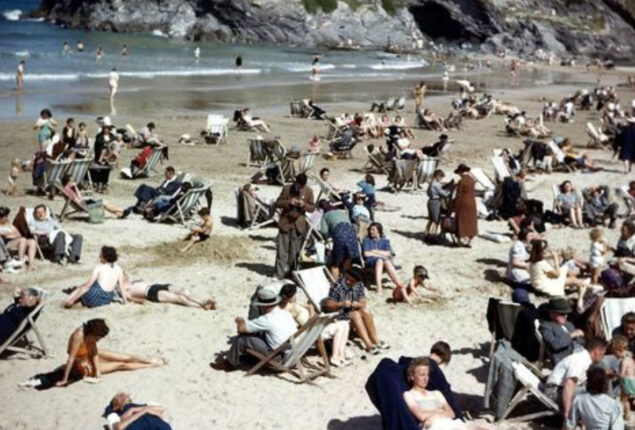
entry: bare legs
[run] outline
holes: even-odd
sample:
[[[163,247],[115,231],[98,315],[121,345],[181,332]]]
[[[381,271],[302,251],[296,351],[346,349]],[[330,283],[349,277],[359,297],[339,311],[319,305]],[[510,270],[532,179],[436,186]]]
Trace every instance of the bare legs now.
[[[174,289],[170,288],[169,290],[159,291],[158,296],[159,302],[164,303],[169,303],[189,307],[206,309],[207,310],[215,309],[216,305],[215,301],[212,299],[204,300],[194,297],[187,289]]]
[[[166,360],[161,358],[148,358],[106,350],[100,349],[98,353],[100,374],[105,374],[114,372],[128,370],[135,370],[162,366],[167,364]]]
[[[570,215],[571,223],[574,228],[583,228],[584,224],[583,223],[582,210],[580,206],[573,206],[570,210]]]
[[[22,238],[13,239],[7,243],[7,248],[13,251],[17,251],[19,260],[25,262],[23,261],[28,261],[28,270],[31,270],[35,268],[35,258],[37,249],[36,247],[36,243],[34,239],[28,239],[21,237]]]
[[[188,241],[188,242],[184,247],[179,249],[180,252],[183,253],[187,252],[190,248],[194,246],[194,244],[201,241],[201,240],[198,234],[190,234],[184,239]]]
[[[390,260],[385,260],[380,258],[376,261],[375,266],[375,281],[377,288],[377,292],[380,293],[382,292],[382,276],[385,268],[385,270],[389,277],[397,286],[401,285],[400,281],[398,278],[395,268]]]
[[[121,217],[123,215],[123,211],[121,208],[111,205],[104,203],[103,206],[106,211],[117,216],[117,217]]]
[[[365,308],[351,312],[351,323],[353,327],[362,341],[367,351],[369,350],[374,346],[379,346],[379,341],[377,335],[373,317],[368,309]]]

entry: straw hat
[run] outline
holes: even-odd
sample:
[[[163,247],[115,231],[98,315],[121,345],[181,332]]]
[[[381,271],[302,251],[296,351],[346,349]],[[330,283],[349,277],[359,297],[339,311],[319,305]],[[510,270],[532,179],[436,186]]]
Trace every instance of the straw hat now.
[[[256,302],[255,300],[254,305],[259,306],[273,306],[279,303],[281,299],[278,293],[276,293],[273,289],[264,287],[258,290]]]

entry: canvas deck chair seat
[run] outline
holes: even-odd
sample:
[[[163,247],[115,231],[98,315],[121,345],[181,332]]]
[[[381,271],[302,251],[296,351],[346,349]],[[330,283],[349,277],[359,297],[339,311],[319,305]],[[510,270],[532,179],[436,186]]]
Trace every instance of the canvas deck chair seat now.
[[[227,143],[228,133],[228,128],[229,118],[227,118],[222,115],[213,114],[209,114],[207,120],[207,135],[214,138],[209,142],[218,144]]]
[[[505,178],[513,176],[505,162],[504,158],[501,156],[493,156],[490,160],[495,170],[496,179],[499,183],[503,182]]]
[[[427,157],[419,161],[417,168],[417,185],[420,186],[424,183],[427,183],[431,181],[435,170],[436,170],[440,161],[436,158]]]
[[[86,215],[91,223],[99,223],[103,222],[105,212],[102,199],[90,199],[88,202],[84,201],[78,202],[71,199],[60,186],[56,186],[60,195],[64,198],[65,202],[59,216],[60,221],[68,219],[70,215]]]
[[[92,189],[92,180],[90,174],[89,169],[93,161],[92,159],[77,159],[72,161],[72,162],[65,173],[69,175],[74,182],[79,186],[81,186],[87,182],[89,185],[88,189]]]
[[[253,166],[261,168],[264,167],[268,159],[268,155],[264,145],[264,140],[260,137],[248,140],[249,150],[247,162],[247,166],[249,167]]]
[[[292,100],[290,103],[290,113],[291,117],[299,118],[303,118],[302,110],[303,106],[303,101],[301,100]]]
[[[135,169],[134,171],[126,172],[129,169],[127,168],[122,169],[122,177],[130,179],[133,179],[152,176],[152,172],[158,172],[157,167],[162,158],[163,154],[163,148],[153,148],[152,152],[148,158],[144,167],[140,169]]]
[[[334,282],[332,277],[326,266],[320,266],[302,270],[298,270],[293,272],[294,279],[318,314],[322,314],[322,303],[328,296],[331,286]]]
[[[180,223],[185,226],[185,222],[192,217],[198,207],[199,201],[206,194],[210,187],[199,187],[190,189],[170,206],[166,212],[162,213],[159,219],[160,222],[165,222],[169,221],[177,223]]]
[[[552,167],[557,167],[561,168],[567,172],[573,172],[575,169],[571,165],[567,164],[565,159],[566,157],[565,153],[562,150],[556,143],[553,139],[546,143],[553,154],[553,158],[557,161],[557,164]]]
[[[254,198],[241,188],[237,188],[234,193],[235,193],[237,208],[237,219],[239,224],[242,228],[255,229],[279,222],[278,221],[278,212],[272,207],[266,206],[265,204]]]
[[[494,192],[496,188],[495,184],[485,172],[480,168],[471,168],[470,173],[477,183],[483,187],[486,192]]]
[[[27,316],[19,325],[14,332],[0,347],[0,357],[6,352],[21,353],[37,358],[48,356],[48,351],[42,335],[36,323],[45,305],[45,298],[46,294],[41,294],[40,298],[40,302]],[[30,340],[29,337],[30,332],[34,332],[37,343]]]
[[[394,110],[397,111],[401,111],[405,109],[406,102],[406,98],[402,96],[398,99],[396,101],[394,105]]]
[[[327,242],[320,232],[321,221],[323,214],[322,210],[317,209],[314,211],[304,215],[308,223],[309,228],[304,237],[299,254],[301,256],[306,256],[306,251],[311,248],[310,245],[312,245],[316,252],[316,263],[324,263],[325,257]]]
[[[587,146],[592,147],[601,147],[605,145],[609,142],[609,137],[597,129],[591,122],[586,122],[586,131],[589,138],[589,142],[588,140]]]
[[[267,355],[251,349],[246,350],[260,361],[248,371],[246,376],[253,375],[266,365],[275,371],[283,373],[289,373],[297,377],[303,383],[324,375],[330,375],[330,365],[321,335],[325,327],[336,319],[337,314],[329,314],[325,315],[315,315],[288,339]],[[320,368],[311,370],[305,367],[302,361],[309,351],[315,345],[321,359]]]
[[[413,160],[393,159],[390,173],[388,177],[388,185],[394,190],[399,191],[408,186],[412,188],[416,188],[417,178],[417,161]]]
[[[626,218],[632,215],[635,211],[635,198],[629,194],[629,185],[624,185],[615,189],[616,196],[620,197],[623,201],[625,207],[625,211],[622,217]]]
[[[44,175],[44,181],[43,190],[50,190],[54,189],[54,184],[61,184],[61,180],[73,162],[68,160],[64,161],[52,161],[46,160],[46,167]]]
[[[368,159],[364,168],[365,172],[380,174],[390,174],[388,169],[389,165],[385,162],[383,154],[377,150],[373,150],[373,152],[369,152],[365,146],[363,149],[368,157]]]
[[[601,319],[604,332],[607,339],[611,338],[614,330],[621,325],[621,319],[623,315],[629,312],[635,312],[635,298],[607,298],[606,297],[601,309]]]
[[[328,200],[336,206],[342,205],[342,198],[340,194],[327,182],[323,181],[318,175],[311,175],[311,178],[316,181],[319,187],[320,187],[320,191],[315,201],[319,202],[322,198]]]

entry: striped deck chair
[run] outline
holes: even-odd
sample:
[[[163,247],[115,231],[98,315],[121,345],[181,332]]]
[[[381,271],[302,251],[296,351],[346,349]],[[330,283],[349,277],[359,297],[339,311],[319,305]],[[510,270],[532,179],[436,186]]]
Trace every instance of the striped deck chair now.
[[[388,165],[384,160],[384,156],[378,151],[369,152],[367,148],[363,147],[364,151],[368,157],[368,159],[364,167],[364,170],[369,173],[382,174],[389,174]]]
[[[423,158],[418,164],[416,173],[417,177],[417,187],[420,187],[422,183],[430,182],[434,173],[438,166],[439,162],[438,158]]]
[[[78,186],[83,184],[87,180],[90,189],[92,189],[92,182],[90,174],[89,169],[93,161],[92,159],[77,159],[72,161],[72,162],[65,174],[68,174]]]
[[[228,133],[228,128],[229,118],[227,118],[222,115],[213,114],[209,114],[207,120],[207,126],[206,130],[209,136],[217,136],[217,137],[214,143],[218,144],[227,143]]]
[[[315,315],[288,339],[267,355],[251,349],[246,350],[248,353],[259,359],[259,362],[246,373],[246,377],[252,375],[266,365],[278,372],[285,373],[289,373],[295,376],[303,383],[324,375],[330,376],[330,365],[321,335],[325,327],[336,319],[337,314],[329,314],[327,315]],[[317,347],[321,360],[321,369],[312,370],[306,369],[302,363],[302,360],[308,352],[314,345]],[[290,352],[285,355],[286,350]]]
[[[635,312],[635,298],[607,298],[606,297],[601,309],[601,320],[606,338],[609,339],[613,336],[613,331],[621,325],[621,320],[622,316],[629,312]]]
[[[268,159],[268,155],[265,149],[264,142],[262,138],[257,138],[253,139],[248,139],[249,149],[248,157],[246,165],[248,167],[254,166],[260,168],[264,167]]]
[[[63,188],[58,185],[56,185],[57,190],[65,200],[64,205],[59,215],[60,221],[63,221],[71,215],[79,214],[88,216],[88,220],[92,223],[102,223],[105,214],[102,199],[93,199],[91,193],[87,193],[86,196],[90,197],[92,201],[88,205],[83,201],[78,202],[73,200],[65,193]]]
[[[390,188],[396,191],[400,191],[409,185],[413,188],[416,188],[417,178],[417,160],[394,159],[391,163],[391,168],[388,177],[388,184]]]
[[[44,175],[44,190],[53,190],[55,184],[61,184],[61,179],[66,173],[70,166],[72,162],[70,161],[50,161],[46,160],[46,169]]]
[[[163,222],[170,221],[178,223],[179,222],[185,227],[185,221],[191,218],[197,207],[199,201],[209,189],[209,187],[200,187],[198,188],[193,188],[189,190],[174,203],[166,212],[162,213],[159,219],[159,222]]]
[[[278,222],[278,211],[272,208],[267,206],[258,200],[254,198],[239,187],[234,192],[237,208],[237,219],[242,228],[256,229]]]
[[[44,299],[48,292],[45,292],[40,294],[40,303],[32,310],[11,335],[0,347],[0,356],[6,352],[22,353],[38,358],[48,356],[48,351],[42,335],[36,323],[46,303]],[[33,342],[29,340],[29,334],[31,331],[36,335],[37,345]]]

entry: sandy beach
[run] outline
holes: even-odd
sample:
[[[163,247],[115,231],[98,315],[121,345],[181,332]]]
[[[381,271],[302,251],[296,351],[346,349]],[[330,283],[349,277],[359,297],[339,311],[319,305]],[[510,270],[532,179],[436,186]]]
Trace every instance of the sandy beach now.
[[[237,228],[234,190],[248,181],[256,169],[244,166],[248,151],[247,140],[256,133],[230,131],[228,145],[183,146],[176,143],[181,134],[197,135],[205,126],[205,114],[175,114],[165,93],[162,98],[125,93],[118,94],[116,125],[132,124],[137,129],[150,120],[158,124],[157,132],[170,146],[170,160],[163,163],[213,180],[213,237],[184,256],[175,251],[186,231],[182,226],[150,223],[135,215],[121,221],[108,214],[104,223],[96,225],[79,220],[64,221],[65,230],[85,236],[81,264],[62,267],[46,261],[33,273],[10,275],[13,285],[0,284],[0,306],[9,305],[14,286],[39,286],[53,293],[38,322],[53,357],[39,360],[16,357],[0,360],[0,429],[91,429],[103,426],[101,412],[118,389],[130,392],[134,400],[158,402],[167,408],[174,429],[243,429],[366,430],[382,428],[379,415],[365,393],[364,382],[382,357],[425,356],[435,341],[446,340],[455,354],[445,373],[462,406],[475,418],[481,413],[490,336],[485,318],[488,297],[509,297],[509,287],[496,280],[504,274],[509,245],[476,238],[471,249],[424,245],[422,238],[426,220],[425,191],[392,193],[382,189],[386,184],[386,176],[377,176],[379,200],[402,209],[396,212],[379,212],[377,217],[392,240],[401,279],[407,280],[416,264],[427,266],[432,283],[443,291],[443,298],[434,304],[413,306],[386,304],[387,294],[369,293],[369,307],[374,314],[380,337],[392,347],[382,355],[366,357],[356,345],[350,349],[356,354],[354,366],[333,370],[334,378],[319,378],[312,384],[300,385],[272,375],[245,376],[244,372],[222,373],[209,368],[215,354],[228,349],[227,339],[235,333],[234,317],[247,314],[248,299],[258,285],[269,282],[273,273],[276,227],[250,231]],[[64,288],[86,281],[104,244],[115,246],[120,252],[120,263],[137,279],[186,287],[200,297],[215,296],[219,309],[207,311],[155,304],[63,309]],[[99,347],[136,354],[164,356],[169,363],[166,367],[108,375],[96,386],[85,382],[41,392],[17,388],[17,384],[36,374],[52,370],[66,360],[66,345],[70,332],[87,319],[104,317],[112,330]],[[478,121],[466,120],[462,130],[450,132],[456,142],[447,161],[440,164],[449,180],[457,164],[463,162],[494,175],[489,159],[494,148],[521,148],[521,139],[505,136],[502,115]],[[550,209],[553,185],[569,178],[578,188],[600,184],[615,187],[635,178],[624,175],[621,164],[612,163],[609,150],[588,150],[603,171],[592,173],[530,175],[527,185],[530,197],[541,200]],[[537,116],[542,107],[541,96],[557,100],[583,86],[594,88],[596,76],[583,70],[554,68],[554,73],[567,73],[553,85],[491,90],[494,96]],[[304,149],[311,136],[327,134],[325,122],[290,118],[286,102],[252,112],[268,121],[274,136],[280,136],[287,148],[295,144]],[[32,118],[5,120],[0,126],[0,171],[7,174],[11,157],[29,158],[37,147]],[[367,112],[371,101],[385,93],[384,83],[351,85],[354,96],[320,101],[318,85],[311,95],[330,113]],[[359,144],[350,160],[317,160],[315,168],[330,167],[333,184],[353,190],[366,160]],[[159,185],[162,173],[143,180],[125,181],[113,171],[109,193],[102,197],[109,203],[124,207],[134,203],[133,191],[140,183]],[[53,202],[31,195],[30,172],[19,177],[20,195],[0,198],[14,216],[20,206],[32,207],[43,200],[59,214],[64,200],[58,196]],[[588,258],[588,230],[562,229],[547,231],[546,237],[555,248],[574,247],[581,258]],[[585,122],[598,119],[594,111],[579,111],[572,124],[546,123],[556,136],[568,136],[578,149],[586,146]],[[71,108],[76,122],[86,121],[91,137],[98,131],[94,118],[108,113],[107,95],[92,95],[94,101]],[[625,109],[635,95],[624,87],[625,75],[618,71],[604,75],[603,84],[623,84],[617,89]],[[449,113],[452,93],[426,98],[424,105],[441,115]],[[233,108],[254,97],[237,91],[231,101],[222,99],[226,107],[214,111],[230,116]],[[479,221],[480,232],[508,233],[506,223]],[[544,421],[544,425],[507,423],[494,426],[503,429],[552,428],[557,422]],[[438,132],[415,130],[415,147],[434,142]],[[408,81],[388,85],[395,95],[411,94]],[[414,102],[410,97],[404,112],[408,125],[413,123]],[[276,198],[281,187],[261,186],[262,195]],[[607,230],[608,243],[616,243],[618,230]],[[124,152],[124,166],[138,151],[131,149]],[[56,115],[60,128],[66,118]],[[317,196],[318,186],[311,182]]]

